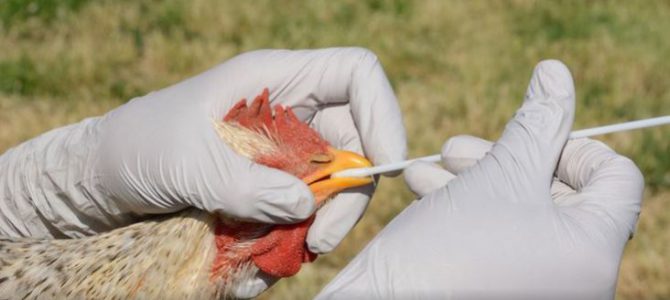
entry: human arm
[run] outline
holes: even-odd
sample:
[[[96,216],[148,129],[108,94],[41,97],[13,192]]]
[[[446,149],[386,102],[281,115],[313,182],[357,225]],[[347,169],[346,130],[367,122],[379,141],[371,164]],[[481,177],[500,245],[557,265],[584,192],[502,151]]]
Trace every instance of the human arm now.
[[[104,115],[50,131],[9,150],[0,157],[0,233],[4,235],[42,237],[75,237],[93,234],[129,224],[153,214],[163,214],[194,207],[243,219],[272,223],[288,223],[304,219],[314,211],[313,197],[304,183],[284,173],[258,165],[235,154],[218,137],[212,125],[239,99],[253,97],[266,87],[270,89],[272,103],[292,106],[300,119],[309,122],[336,147],[364,153],[376,163],[403,160],[405,153],[404,129],[395,97],[377,57],[368,50],[357,48],[333,48],[314,50],[263,50],[244,53],[205,72],[166,88],[135,99]],[[369,188],[343,193],[320,211],[307,239],[311,250],[320,254],[332,250],[361,216],[373,189]]]

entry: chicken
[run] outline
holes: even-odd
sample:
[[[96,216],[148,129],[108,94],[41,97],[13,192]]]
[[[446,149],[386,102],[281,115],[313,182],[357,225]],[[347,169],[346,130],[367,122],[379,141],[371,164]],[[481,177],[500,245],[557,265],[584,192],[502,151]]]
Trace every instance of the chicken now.
[[[58,239],[0,238],[0,298],[42,299],[63,298],[109,299],[217,299],[228,298],[237,285],[260,272],[277,277],[291,276],[298,272],[302,263],[312,261],[316,256],[305,248],[306,233],[314,217],[298,224],[276,225],[245,222],[195,209],[188,209],[171,215],[158,217],[105,233],[80,239]],[[266,89],[248,107],[244,99],[231,109],[222,121],[215,124],[220,137],[239,154],[264,165],[282,170],[302,179],[314,193],[318,206],[341,190],[370,183],[370,179],[352,178],[329,178],[330,174],[343,169],[370,166],[369,162],[358,154],[334,149],[313,130],[298,120],[291,110],[280,106],[270,107],[268,90]]]

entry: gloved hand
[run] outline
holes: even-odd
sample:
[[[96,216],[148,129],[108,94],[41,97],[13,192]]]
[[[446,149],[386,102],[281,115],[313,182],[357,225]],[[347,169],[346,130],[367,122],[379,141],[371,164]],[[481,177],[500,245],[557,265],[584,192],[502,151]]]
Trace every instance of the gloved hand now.
[[[638,169],[630,160],[618,155],[601,143],[586,139],[566,142],[574,117],[574,89],[571,75],[565,66],[557,61],[543,61],[534,71],[523,105],[508,124],[501,138],[490,148],[488,142],[462,136],[446,143],[443,149],[443,161],[457,176],[424,164],[415,165],[405,172],[410,189],[425,195],[403,211],[323,290],[318,299],[342,298],[511,299],[554,299],[613,298],[619,265],[624,246],[634,229],[639,213],[644,181]]]
[[[101,117],[87,119],[79,123],[53,130],[7,151],[0,159],[0,235],[43,237],[80,237],[126,225],[148,215],[174,212],[190,206],[243,219],[271,223],[290,223],[307,218],[315,209],[313,195],[301,180],[277,170],[258,165],[234,153],[217,135],[212,122],[222,119],[231,106],[243,98],[252,99],[267,86],[272,104],[290,105],[301,120],[308,121],[335,147],[366,154],[375,164],[403,160],[406,152],[406,141],[400,111],[393,91],[376,56],[368,50],[357,48],[334,48],[330,49],[295,51],[281,50],[264,50],[245,53],[192,78],[133,100]],[[321,209],[308,234],[307,241],[311,252],[322,253],[331,251],[358,220],[367,206],[372,187],[341,194]]]

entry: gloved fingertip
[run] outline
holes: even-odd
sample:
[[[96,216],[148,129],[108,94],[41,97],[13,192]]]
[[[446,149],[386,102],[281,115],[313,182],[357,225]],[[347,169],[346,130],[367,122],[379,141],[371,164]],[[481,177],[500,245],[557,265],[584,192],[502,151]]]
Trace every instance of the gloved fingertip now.
[[[316,219],[309,229],[306,240],[307,247],[312,252],[318,254],[328,253],[334,250],[341,242],[362,216],[366,209],[373,191],[373,187],[369,186],[363,186],[340,194],[326,203],[322,208],[317,211]]]
[[[466,135],[459,135],[451,138],[443,144],[441,154],[443,167],[448,171],[457,174],[470,167],[486,155],[491,149],[494,143],[477,137]]]
[[[251,278],[246,281],[239,283],[234,289],[232,293],[235,298],[240,299],[248,299],[257,297],[271,286],[278,281],[278,278],[271,277],[262,273],[257,276]]]
[[[269,187],[268,192],[259,195],[257,203],[262,211],[269,215],[273,215],[291,223],[306,219],[313,214],[316,209],[316,203],[313,195],[309,188],[300,181],[294,181],[274,187]]]
[[[325,254],[333,251],[337,245],[339,245],[340,240],[324,238],[317,239],[311,239],[306,241],[306,245],[310,252],[317,254]]]
[[[235,212],[240,217],[267,223],[285,224],[286,223],[295,223],[306,219],[313,214],[316,209],[316,203],[313,194],[307,185],[297,178],[289,174],[273,169],[262,167],[260,172],[253,172],[252,177],[245,181],[239,183],[247,186],[238,188],[248,190],[248,197],[237,202],[246,202]]]
[[[540,95],[546,97],[552,96],[555,97],[568,97],[574,94],[574,85],[570,71],[565,64],[558,60],[550,59],[538,63],[535,68],[528,91],[531,96]]]
[[[434,164],[420,161],[417,161],[412,163],[409,167],[405,169],[404,174],[405,180],[410,190],[418,196],[422,197],[439,188],[445,185],[456,176]]]

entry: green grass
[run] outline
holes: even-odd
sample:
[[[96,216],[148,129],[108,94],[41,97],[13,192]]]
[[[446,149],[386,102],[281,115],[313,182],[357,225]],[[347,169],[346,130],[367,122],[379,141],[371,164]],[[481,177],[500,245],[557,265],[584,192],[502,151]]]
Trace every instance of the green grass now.
[[[670,113],[670,40],[666,29],[670,28],[670,3],[666,1],[622,2],[598,1],[380,1],[218,1],[214,0],[168,1],[0,0],[0,151],[52,128],[101,114],[135,97],[182,80],[244,51],[261,48],[311,48],[335,46],[363,46],[378,54],[393,84],[403,110],[412,156],[435,153],[446,138],[458,134],[473,134],[494,140],[520,103],[533,65],[543,58],[560,58],[571,68],[576,82],[578,100],[576,129]],[[636,237],[628,244],[621,270],[617,294],[618,299],[670,299],[670,129],[666,127],[600,137],[619,152],[632,158],[643,171],[648,186]],[[400,179],[384,179],[365,217],[335,252],[304,268],[298,276],[279,283],[262,298],[307,299],[319,291],[387,222],[412,200],[412,196],[402,185]]]

